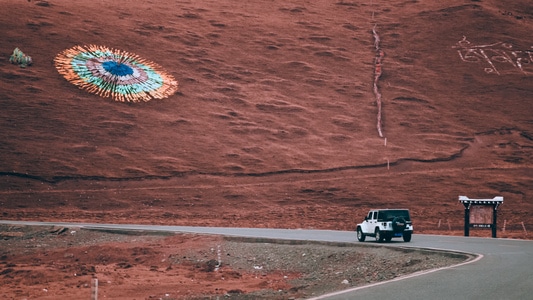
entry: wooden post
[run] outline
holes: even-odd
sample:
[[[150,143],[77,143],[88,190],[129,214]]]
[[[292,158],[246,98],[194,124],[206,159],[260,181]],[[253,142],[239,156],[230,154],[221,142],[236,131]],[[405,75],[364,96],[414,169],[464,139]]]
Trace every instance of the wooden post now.
[[[470,215],[470,207],[468,206],[469,207],[465,207],[464,218],[464,236],[468,237],[469,236],[469,232],[470,222],[469,223]]]
[[[439,219],[437,227],[439,230],[441,226],[441,219]]]
[[[221,252],[220,245],[217,245],[217,264],[215,270],[216,271],[218,271],[222,264],[221,257]]]
[[[524,223],[522,220],[521,224],[523,228],[525,234],[527,237],[527,231]]]
[[[503,233],[505,233],[507,220],[505,218],[502,230]]]
[[[91,300],[97,300],[98,298],[98,279],[96,278],[92,278],[91,285]]]
[[[492,237],[495,238],[497,237],[497,205],[493,206],[493,216],[492,233]]]

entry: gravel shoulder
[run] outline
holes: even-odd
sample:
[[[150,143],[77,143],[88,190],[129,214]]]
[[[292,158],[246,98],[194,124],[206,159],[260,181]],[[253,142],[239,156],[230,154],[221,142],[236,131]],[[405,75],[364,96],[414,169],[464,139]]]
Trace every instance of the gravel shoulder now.
[[[470,258],[462,254],[403,248],[392,248],[372,243],[327,243],[241,238],[191,234],[173,234],[153,232],[101,231],[72,228],[33,226],[0,226],[0,278],[4,283],[0,288],[0,296],[5,299],[64,299],[70,297],[80,298],[89,297],[93,280],[98,279],[98,292],[100,297],[116,299],[215,299],[222,296],[226,299],[304,299],[335,291],[392,279],[423,270],[438,268],[463,262]]]

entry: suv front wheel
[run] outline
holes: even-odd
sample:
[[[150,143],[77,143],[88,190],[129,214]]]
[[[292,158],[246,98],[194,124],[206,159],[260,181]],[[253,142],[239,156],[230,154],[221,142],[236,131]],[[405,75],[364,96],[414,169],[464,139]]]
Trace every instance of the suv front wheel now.
[[[364,233],[362,231],[361,227],[358,227],[357,230],[357,237],[358,241],[363,242],[364,242],[366,237]]]

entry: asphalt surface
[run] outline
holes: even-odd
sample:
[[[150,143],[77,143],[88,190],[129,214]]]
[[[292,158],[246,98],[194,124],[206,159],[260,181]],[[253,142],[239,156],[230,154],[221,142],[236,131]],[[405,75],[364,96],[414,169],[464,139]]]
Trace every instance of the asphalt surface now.
[[[425,248],[446,250],[476,254],[477,258],[465,263],[447,268],[418,273],[381,283],[346,290],[318,297],[313,299],[474,299],[533,299],[533,241],[504,239],[427,235],[414,234],[411,243],[405,243],[399,240],[383,244],[383,246]],[[142,225],[124,224],[107,224],[7,221],[0,220],[1,224],[46,226],[53,225],[57,226],[111,229],[161,231],[200,233],[244,237],[353,243],[357,243],[355,232],[322,230],[297,230],[273,229],[198,227]],[[372,240],[363,244],[376,244]]]

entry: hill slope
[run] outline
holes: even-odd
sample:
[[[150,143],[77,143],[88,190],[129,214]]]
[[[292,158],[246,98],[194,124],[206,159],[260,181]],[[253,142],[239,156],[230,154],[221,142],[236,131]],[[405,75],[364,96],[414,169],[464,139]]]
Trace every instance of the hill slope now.
[[[420,229],[434,229],[438,220],[449,221],[460,231],[463,207],[456,201],[459,194],[475,198],[505,196],[499,220],[511,224],[532,224],[533,94],[533,71],[532,54],[533,7],[527,0],[505,4],[495,0],[430,3],[415,1],[226,1],[99,1],[12,1],[4,1],[0,22],[0,58],[0,137],[0,192],[4,218],[70,219],[198,225],[304,227],[351,229],[370,207],[399,206],[410,208]],[[76,44],[98,44],[130,51],[161,65],[180,82],[180,91],[167,99],[134,104],[119,103],[79,90],[60,76],[51,62],[57,53]],[[378,105],[373,91],[375,46],[372,28],[376,31],[385,54],[378,86],[382,97],[383,139],[377,132]],[[16,46],[33,58],[34,64],[24,69],[8,63],[8,57]]]

